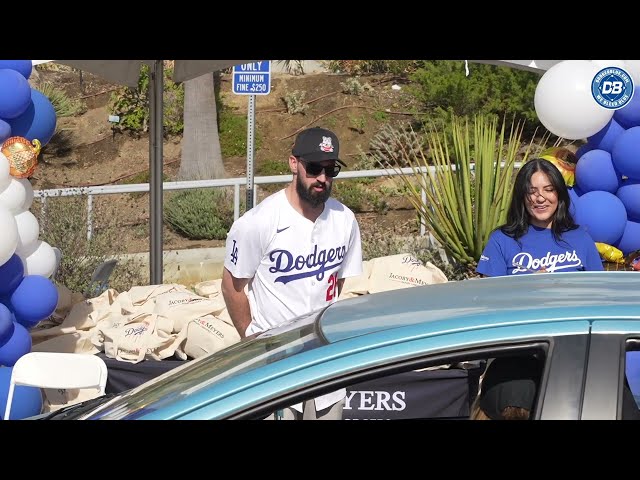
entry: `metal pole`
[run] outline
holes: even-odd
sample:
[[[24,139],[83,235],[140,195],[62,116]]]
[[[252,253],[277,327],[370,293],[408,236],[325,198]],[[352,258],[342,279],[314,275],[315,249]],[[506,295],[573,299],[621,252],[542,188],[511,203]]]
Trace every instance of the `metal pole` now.
[[[249,95],[249,101],[247,123],[247,169],[246,176],[247,174],[246,197],[246,212],[254,206],[254,135],[255,113],[255,95]]]
[[[163,179],[162,175],[163,171],[163,60],[154,60],[153,67],[150,71],[149,91],[150,125],[150,177],[149,181],[150,203],[150,255],[149,259],[150,277],[150,285],[163,284]]]

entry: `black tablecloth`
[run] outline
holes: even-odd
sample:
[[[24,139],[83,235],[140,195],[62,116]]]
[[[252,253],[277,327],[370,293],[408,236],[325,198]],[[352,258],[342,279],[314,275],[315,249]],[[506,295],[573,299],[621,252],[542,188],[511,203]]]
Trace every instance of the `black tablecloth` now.
[[[101,357],[107,364],[108,374],[105,394],[113,393],[116,394],[135,387],[181,365],[184,365],[186,361],[175,358],[169,358],[161,361],[145,360],[136,364],[122,361],[107,357],[104,353],[98,353],[97,356]]]

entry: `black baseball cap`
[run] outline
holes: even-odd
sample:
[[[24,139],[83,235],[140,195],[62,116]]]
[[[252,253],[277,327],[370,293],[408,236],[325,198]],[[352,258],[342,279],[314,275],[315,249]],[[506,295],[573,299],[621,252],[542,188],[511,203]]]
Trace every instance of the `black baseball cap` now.
[[[292,156],[299,157],[308,162],[319,162],[329,160],[333,160],[346,167],[346,163],[339,159],[339,141],[336,135],[329,130],[318,127],[313,127],[302,131],[298,135],[295,141],[292,151]]]
[[[534,404],[541,371],[541,363],[531,355],[526,357],[502,357],[494,359],[487,368],[481,386],[481,396],[479,405],[483,412],[493,420],[502,420],[501,412],[507,407],[517,407],[524,408],[531,412]]]

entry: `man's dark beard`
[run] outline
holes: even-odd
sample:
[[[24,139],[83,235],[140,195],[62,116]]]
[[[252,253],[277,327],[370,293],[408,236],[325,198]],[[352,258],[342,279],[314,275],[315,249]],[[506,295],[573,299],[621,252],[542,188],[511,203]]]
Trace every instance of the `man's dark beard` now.
[[[312,190],[314,186],[320,185],[320,183],[316,182],[307,188],[302,181],[298,174],[296,184],[296,190],[300,198],[310,204],[313,209],[325,203],[331,195],[332,183],[324,183],[325,190],[321,192],[316,192]]]

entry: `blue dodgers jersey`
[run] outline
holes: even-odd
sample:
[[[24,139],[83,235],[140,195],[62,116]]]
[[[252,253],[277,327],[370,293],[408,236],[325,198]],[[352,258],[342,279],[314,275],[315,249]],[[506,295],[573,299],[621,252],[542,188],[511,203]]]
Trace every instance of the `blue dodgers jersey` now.
[[[602,262],[594,242],[588,233],[581,226],[577,229],[568,231],[562,234],[562,240],[556,242],[550,229],[544,229],[530,225],[528,232],[519,239],[520,244],[498,229],[492,233],[478,263],[477,272],[487,276],[501,276],[533,273],[542,269],[549,273],[591,270],[603,270]]]

